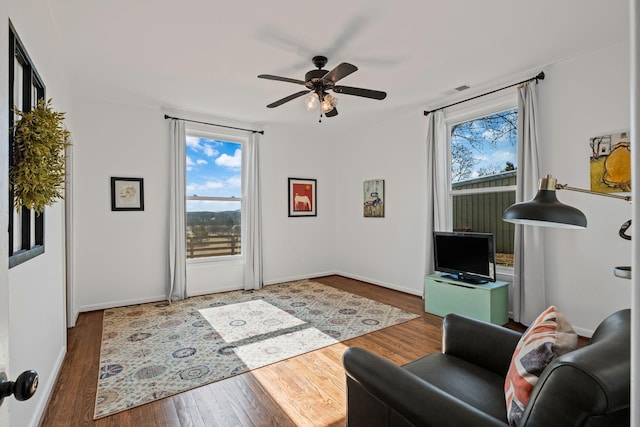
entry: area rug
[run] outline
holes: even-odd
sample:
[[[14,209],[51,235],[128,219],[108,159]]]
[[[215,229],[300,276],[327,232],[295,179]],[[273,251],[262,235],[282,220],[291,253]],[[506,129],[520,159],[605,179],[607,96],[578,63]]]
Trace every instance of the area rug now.
[[[99,374],[94,420],[137,406],[327,346],[419,317],[400,309],[330,287],[316,282],[306,280],[269,286],[257,291],[236,291],[190,298],[174,303],[152,303],[105,310],[104,314]]]

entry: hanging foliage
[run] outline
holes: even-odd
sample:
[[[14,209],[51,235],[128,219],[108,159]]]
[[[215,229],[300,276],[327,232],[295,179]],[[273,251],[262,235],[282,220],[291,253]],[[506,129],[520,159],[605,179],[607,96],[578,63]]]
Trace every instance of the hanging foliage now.
[[[69,140],[70,132],[63,127],[64,113],[57,112],[51,109],[51,99],[46,101],[41,99],[31,111],[24,112],[17,109],[13,110],[20,118],[13,127],[14,138],[13,153],[13,161],[9,170],[10,183],[13,187],[14,195],[14,206],[18,212],[22,206],[34,210],[39,214],[43,212],[45,205],[52,205],[56,200],[64,198],[63,191],[66,174],[64,149],[70,145]]]

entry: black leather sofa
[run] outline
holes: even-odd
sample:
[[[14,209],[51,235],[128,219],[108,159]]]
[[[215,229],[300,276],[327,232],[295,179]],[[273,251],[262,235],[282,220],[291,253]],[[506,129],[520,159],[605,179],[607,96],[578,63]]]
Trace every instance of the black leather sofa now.
[[[454,314],[445,317],[443,324],[443,352],[427,356],[401,367],[364,349],[355,347],[347,349],[343,357],[347,378],[347,427],[408,426],[452,426],[459,427],[508,426],[504,393],[504,383],[512,355],[521,335],[509,329]],[[554,359],[540,375],[540,380],[534,388],[518,427],[617,426],[629,426],[630,412],[630,310],[622,310],[611,315],[598,326],[588,345]]]

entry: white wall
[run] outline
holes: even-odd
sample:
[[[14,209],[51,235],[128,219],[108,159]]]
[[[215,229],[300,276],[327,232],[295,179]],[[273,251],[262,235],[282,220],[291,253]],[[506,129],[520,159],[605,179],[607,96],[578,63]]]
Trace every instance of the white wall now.
[[[0,224],[8,224],[9,213],[8,198],[8,155],[9,145],[8,140],[9,130],[8,119],[9,111],[7,102],[1,102],[0,107]],[[0,373],[9,374],[9,338],[8,263],[2,262],[0,266]],[[0,33],[0,82],[8,82],[8,30]],[[5,427],[9,422],[9,410],[10,400],[6,399],[4,403],[0,408],[0,426]],[[0,242],[0,259],[4,260],[8,259],[8,239],[2,238]],[[8,3],[3,1],[0,5],[0,22],[8,22]],[[0,99],[8,99],[8,85],[2,84],[0,88]]]
[[[545,68],[547,78],[539,86],[540,124],[540,139],[545,148],[541,151],[543,172],[551,173],[562,183],[588,189],[590,185],[589,164],[589,138],[610,133],[630,130],[630,79],[629,44],[624,43]],[[594,328],[600,320],[616,310],[630,306],[630,280],[618,278],[613,275],[613,267],[621,265],[631,265],[631,243],[618,237],[620,224],[631,218],[631,205],[623,201],[567,191],[558,191],[558,200],[583,210],[588,220],[588,228],[584,230],[545,229],[546,249],[545,253],[547,292],[547,301],[558,306],[583,333]]]
[[[426,230],[426,121],[421,110],[414,110],[409,113],[363,128],[346,136],[339,144],[340,148],[337,158],[337,184],[336,189],[337,219],[336,270],[343,275],[418,295],[423,294],[427,242],[425,238]],[[363,218],[363,181],[372,179],[385,179],[385,218]]]
[[[45,253],[8,271],[9,293],[9,354],[11,366],[10,377],[14,380],[23,370],[34,369],[40,374],[39,389],[33,398],[24,402],[12,402],[10,412],[10,425],[23,426],[37,425],[46,404],[66,350],[65,281],[64,256],[64,202],[59,202],[45,210]],[[46,86],[46,96],[53,99],[53,108],[67,113],[66,126],[73,132],[73,112],[66,77],[60,60],[62,47],[59,43],[47,9],[39,1],[9,0],[9,16]],[[2,44],[2,55],[7,55],[6,46]]]
[[[277,126],[265,127],[265,134],[260,147],[263,225],[264,281],[268,284],[311,277],[334,273],[336,264],[336,218],[342,211],[336,205],[336,154],[337,141],[326,136],[325,131],[331,123],[318,123],[314,121],[303,126],[282,128]],[[288,206],[287,199],[289,178],[309,178],[317,180],[317,217],[288,217]]]
[[[361,126],[337,137],[328,137],[329,123],[306,123],[296,127],[266,126],[260,149],[263,198],[265,284],[336,273],[418,295],[422,295],[427,241],[425,237],[426,182],[425,149],[426,119],[418,107],[409,111],[397,111],[385,121]],[[74,136],[82,141],[76,148],[76,280],[80,310],[162,299],[166,284],[166,209],[168,205],[168,129],[159,108],[139,107],[84,98],[76,100],[80,125]],[[562,181],[581,188],[589,185],[589,137],[629,129],[629,49],[625,43],[544,68],[547,78],[539,84],[540,128],[542,147],[542,168]],[[580,231],[546,229],[547,301],[564,311],[580,333],[588,335],[605,315],[629,304],[629,282],[612,276],[613,266],[630,264],[630,244],[616,236],[619,225],[630,217],[630,207],[622,201],[564,191],[558,198],[583,210],[589,219],[589,229]],[[145,212],[112,213],[109,204],[109,176],[144,176],[145,180]],[[287,217],[287,177],[318,179],[318,217],[300,218]],[[385,218],[364,218],[362,212],[362,183],[369,179],[385,179]]]
[[[323,124],[309,123],[294,127],[267,126],[261,147],[264,231],[264,277],[267,284],[336,272],[420,295],[425,267],[425,192],[424,141],[427,123],[419,108],[409,112],[400,112],[386,121],[360,127],[338,138],[328,138]],[[43,3],[32,0],[9,0],[9,14],[46,84],[48,97],[53,97],[55,109],[67,112],[67,125],[74,135],[74,177],[75,257],[73,261],[78,309],[86,310],[163,298],[167,283],[166,248],[168,193],[168,127],[159,106],[140,106],[132,99],[117,103],[78,96],[71,103],[58,37]],[[583,187],[588,185],[588,137],[629,128],[629,74],[628,45],[608,48],[546,68],[547,78],[540,86],[541,136],[544,145],[543,166],[564,182]],[[624,202],[565,192],[558,196],[567,203],[577,205],[588,215],[590,227],[585,231],[547,230],[547,301],[562,309],[580,332],[589,332],[605,314],[630,305],[629,281],[612,277],[612,266],[630,264],[630,244],[616,237],[618,226],[632,214]],[[26,369],[37,369],[41,376],[40,390],[32,400],[11,406],[11,425],[35,425],[41,414],[65,350],[63,203],[47,209],[45,254],[8,272],[11,377]],[[130,176],[145,178],[145,212],[110,212],[109,177]],[[318,216],[313,218],[287,218],[287,177],[318,179]],[[362,218],[362,181],[369,179],[385,179],[386,214],[384,219]],[[91,88],[73,88],[77,95]]]
[[[79,142],[74,151],[75,284],[78,309],[84,311],[163,299],[166,293],[168,278],[167,258],[169,189],[169,127],[160,106],[152,107],[101,100],[80,96],[76,98],[78,124],[74,136]],[[335,266],[335,151],[335,142],[324,138],[322,126],[314,122],[309,126],[283,129],[276,126],[266,128],[260,144],[264,221],[265,283],[272,283],[333,273]],[[288,177],[314,178],[318,180],[318,216],[314,218],[287,218],[287,181]],[[111,212],[110,207],[110,176],[144,177],[145,212]],[[187,292],[192,295],[234,288],[234,284],[217,283],[238,266],[237,262],[214,264],[220,274],[210,274],[211,269],[196,263],[189,266],[189,277],[200,284]],[[202,286],[202,270],[211,276],[211,287]],[[228,124],[218,119],[209,118],[210,122]],[[191,113],[181,117],[195,118]]]
[[[422,276],[426,270],[425,257],[425,157],[426,120],[419,110],[351,133],[339,142],[340,152],[337,161],[337,204],[342,207],[337,219],[336,270],[342,274],[412,293],[422,294]],[[542,168],[562,181],[576,187],[589,188],[589,138],[617,131],[629,130],[629,46],[625,43],[577,57],[544,69],[547,78],[538,85]],[[623,201],[565,191],[558,194],[559,199],[584,211],[588,218],[588,230],[572,230],[550,229],[545,231],[547,240],[545,254],[548,305],[554,304],[564,312],[580,334],[590,335],[601,319],[612,312],[630,306],[630,281],[613,277],[613,266],[631,264],[630,243],[618,237],[618,229],[631,215],[630,205]],[[385,178],[386,212],[384,219],[362,218],[362,180]]]
[[[159,108],[151,108],[78,97],[76,101],[77,128],[75,132],[74,169],[75,269],[76,301],[80,312],[121,305],[160,300],[166,295],[168,272],[167,254],[168,248],[169,166],[169,137],[168,124]],[[144,179],[144,211],[111,211],[110,177],[135,177]]]

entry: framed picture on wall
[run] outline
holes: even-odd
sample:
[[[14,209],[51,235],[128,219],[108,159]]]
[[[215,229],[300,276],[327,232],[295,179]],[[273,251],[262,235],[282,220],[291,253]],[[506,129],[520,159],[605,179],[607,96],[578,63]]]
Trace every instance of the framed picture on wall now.
[[[632,176],[631,171],[631,143],[630,132],[625,132],[597,136],[589,139],[589,143],[591,151],[590,162],[590,179],[591,183],[590,190],[602,193],[630,192]]]
[[[384,202],[385,198],[384,191],[384,179],[376,179],[374,180],[368,180],[363,182],[363,193],[364,217],[383,218],[385,213],[384,208]]]
[[[144,197],[143,178],[135,178],[111,177],[111,211],[144,211]]]
[[[316,199],[317,188],[316,179],[288,178],[288,217],[317,216],[317,197]]]

